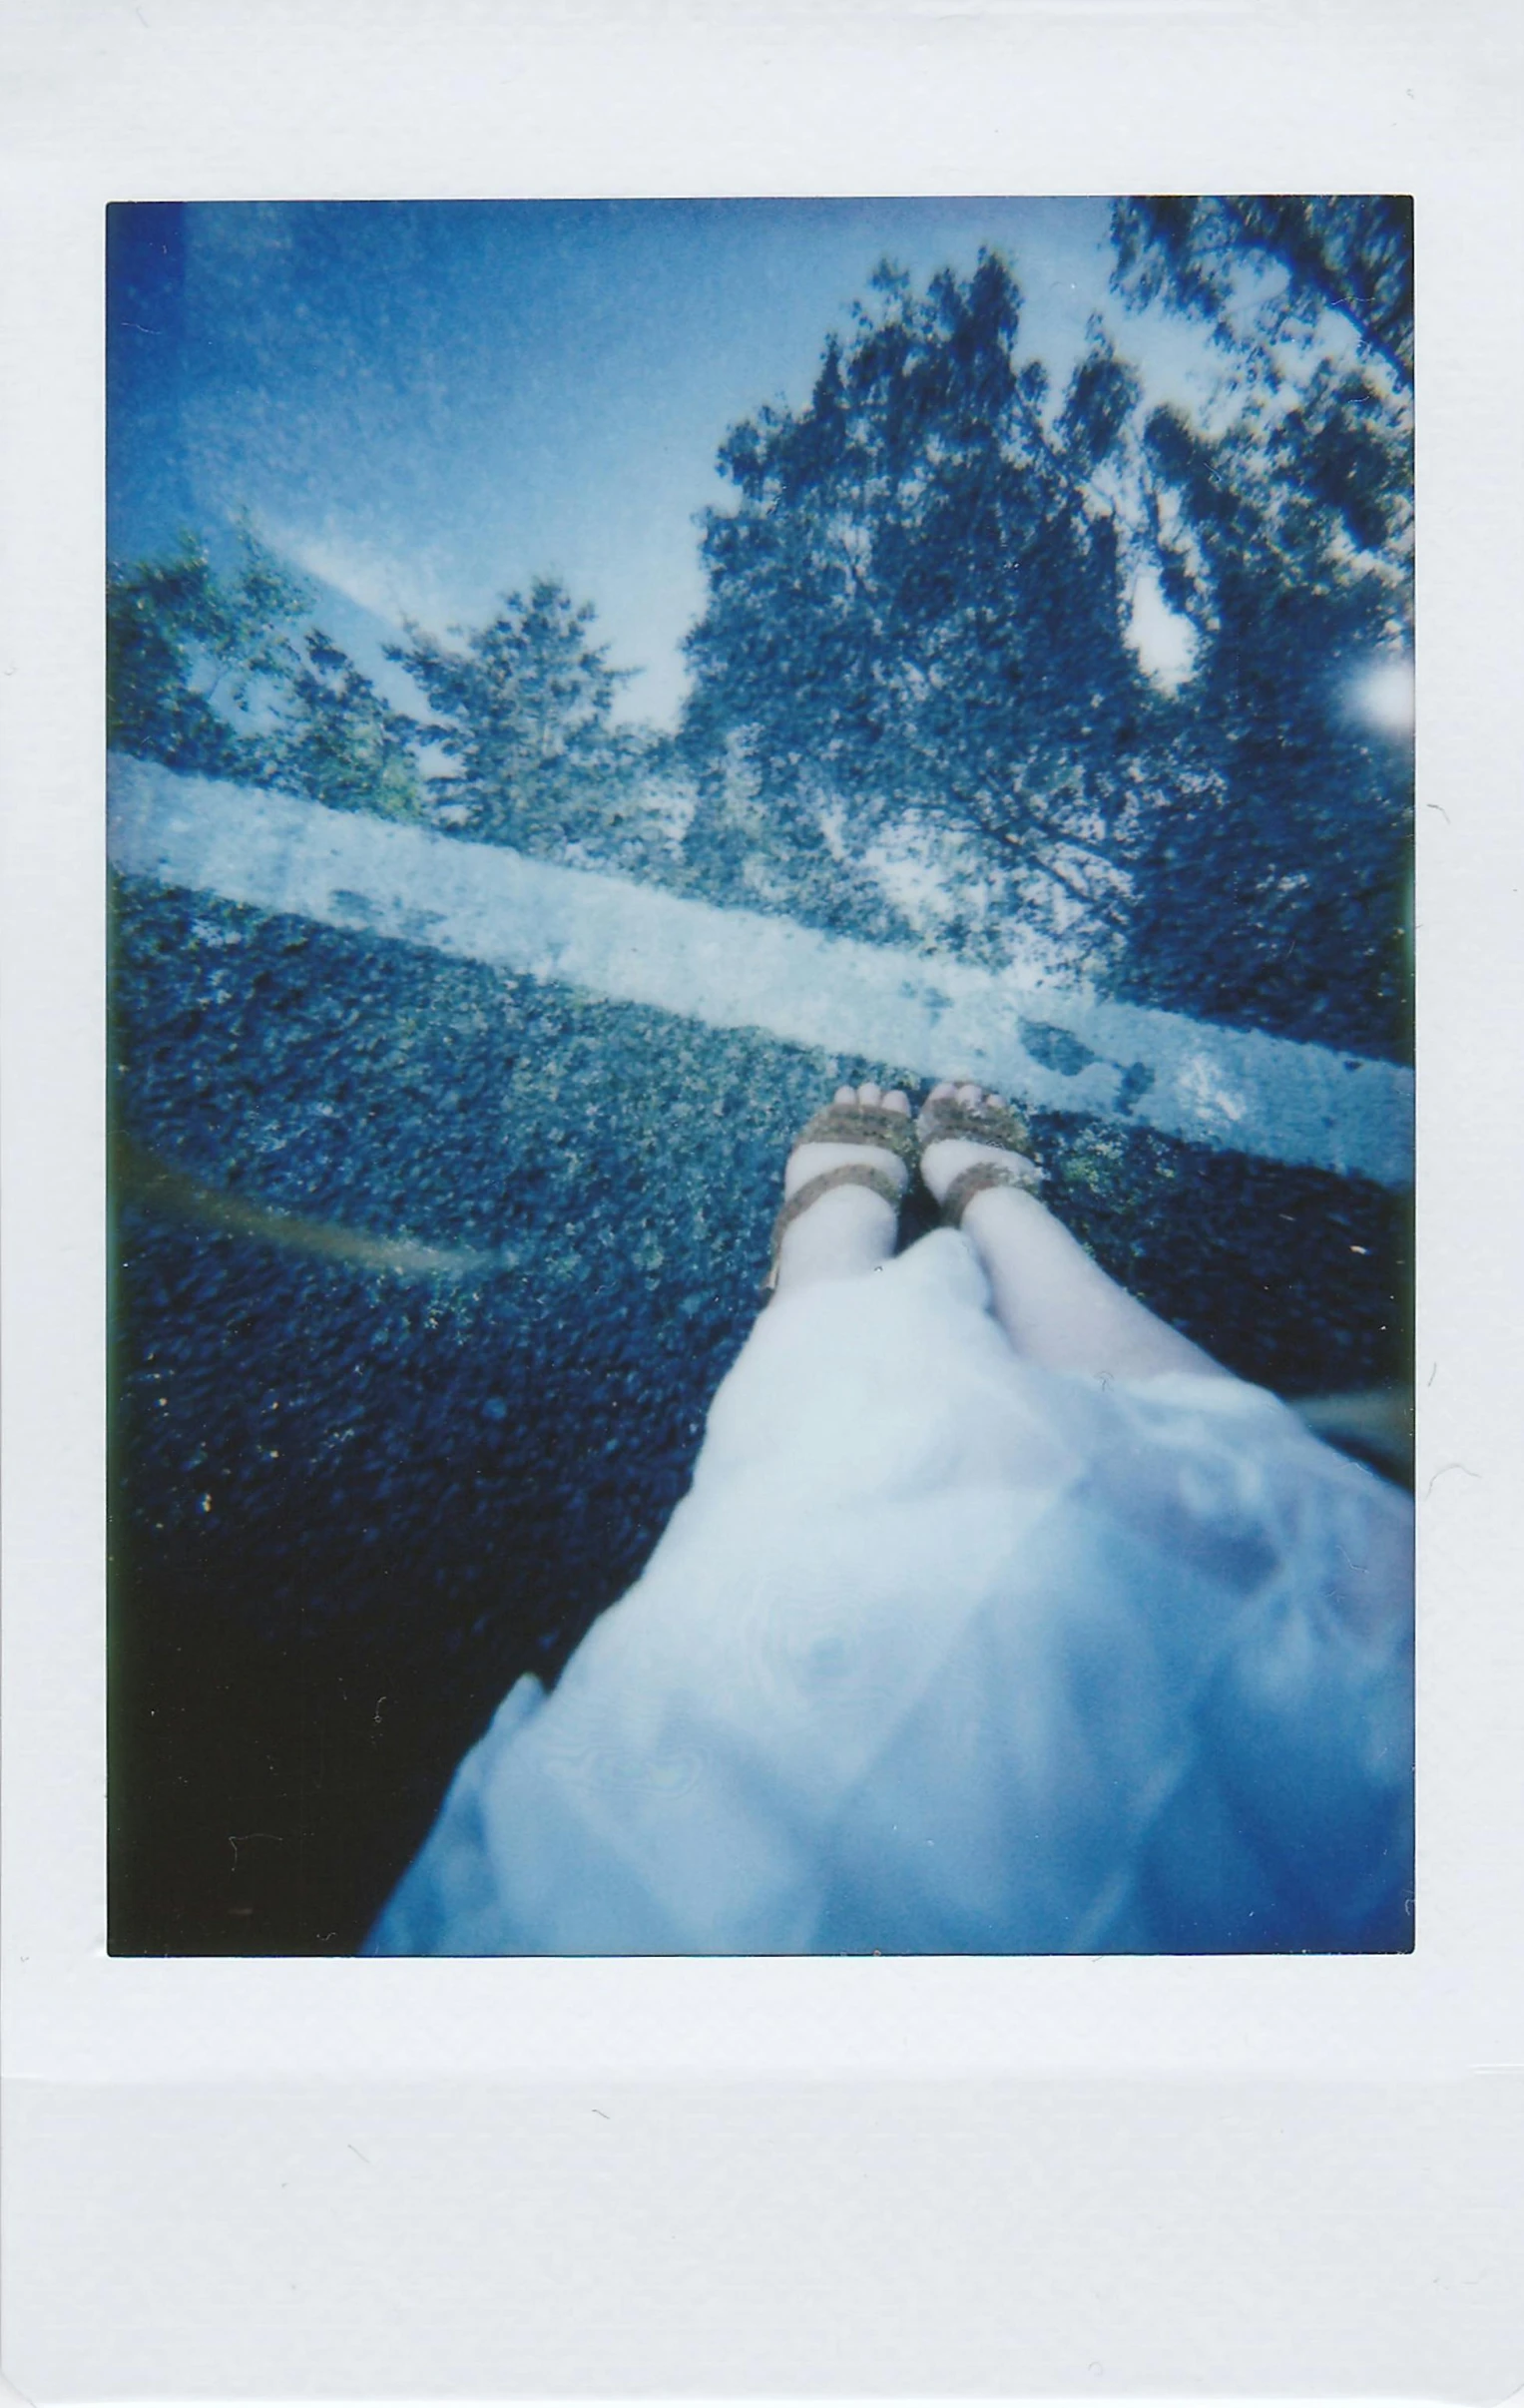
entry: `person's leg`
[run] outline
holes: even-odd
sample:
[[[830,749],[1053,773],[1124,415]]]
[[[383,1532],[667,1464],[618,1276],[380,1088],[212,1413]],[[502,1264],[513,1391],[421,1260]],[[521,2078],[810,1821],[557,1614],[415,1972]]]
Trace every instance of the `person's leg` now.
[[[992,1186],[971,1196],[960,1220],[989,1278],[997,1317],[1019,1353],[1046,1367],[1107,1378],[1143,1378],[1170,1371],[1232,1376],[1210,1356],[1111,1279],[1029,1190]],[[997,1147],[962,1135],[936,1138],[923,1127],[922,1178],[933,1197],[940,1203],[955,1180],[979,1163],[1000,1162],[1016,1167],[1019,1158]],[[928,1104],[947,1098],[977,1108],[986,1101],[984,1090],[943,1082],[933,1089]]]
[[[830,1187],[788,1223],[781,1236],[776,1263],[775,1293],[794,1293],[816,1281],[861,1275],[880,1267],[895,1251],[898,1209],[885,1196],[857,1184]],[[861,1164],[884,1176],[902,1195],[910,1180],[906,1163],[888,1147],[869,1144],[809,1141],[795,1145],[784,1171],[784,1201],[793,1199],[806,1185],[848,1164]],[[909,1124],[909,1102],[901,1090],[882,1091],[871,1081],[855,1089],[844,1086],[835,1095],[836,1106],[885,1111]]]

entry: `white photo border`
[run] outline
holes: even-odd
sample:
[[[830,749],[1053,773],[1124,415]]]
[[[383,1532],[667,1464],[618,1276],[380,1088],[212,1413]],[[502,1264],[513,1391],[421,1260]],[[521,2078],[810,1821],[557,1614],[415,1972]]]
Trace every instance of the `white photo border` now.
[[[621,2085],[682,2115],[695,2085],[819,2103],[820,2130],[874,2096],[946,2094],[950,2148],[977,2157],[968,2109],[1010,2087],[1105,2084],[1178,2107],[1176,2184],[1207,2164],[1212,2110],[1189,2103],[1277,2085],[1276,2096],[1512,2097],[1523,1962],[1517,1432],[1524,1427],[1516,1201],[1524,1191],[1524,822],[1517,795],[1523,480],[1515,434],[1521,339],[1513,297],[1523,288],[1519,47],[1503,0],[1299,7],[995,0],[79,0],[13,24],[1,192],[6,213],[0,777],[4,777],[5,2066],[10,2083],[75,2104],[92,2095],[106,2125],[135,2134],[126,2095],[197,2088],[237,2120],[257,2097],[414,2099],[420,2084],[484,2099]],[[1416,201],[1419,365],[1419,1577],[1420,1587],[1418,1944],[1407,1958],[490,1961],[111,1959],[105,1953],[104,209],[113,200],[1182,192],[1410,192]],[[542,2212],[559,2228],[586,2204],[581,2165]],[[755,2192],[772,2211],[790,2188],[782,2162]],[[978,2366],[953,2352],[948,2391],[978,2388]],[[1105,2278],[1127,2289],[1134,2273],[1113,2233]],[[1133,2388],[1135,2368],[1101,2359],[1104,2390]],[[654,2331],[642,2364],[686,2376]],[[218,2171],[208,2160],[196,2194],[215,2223]],[[57,2137],[17,2164],[71,2164]]]

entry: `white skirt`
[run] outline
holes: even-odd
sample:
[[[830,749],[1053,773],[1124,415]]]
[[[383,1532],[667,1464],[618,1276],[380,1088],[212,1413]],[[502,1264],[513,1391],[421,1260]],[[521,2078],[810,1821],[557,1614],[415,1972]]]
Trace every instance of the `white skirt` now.
[[[1273,1396],[1233,1379],[1175,1375],[1124,1385],[1036,1369],[1016,1355],[990,1312],[988,1286],[965,1238],[937,1231],[873,1274],[782,1296],[765,1311],[714,1402],[692,1486],[637,1585],[595,1624],[549,1694],[525,1675],[458,1771],[433,1830],[366,1942],[370,1954],[1398,1950],[1410,1945],[1412,1738],[1412,1506],[1396,1489],[1314,1440]]]

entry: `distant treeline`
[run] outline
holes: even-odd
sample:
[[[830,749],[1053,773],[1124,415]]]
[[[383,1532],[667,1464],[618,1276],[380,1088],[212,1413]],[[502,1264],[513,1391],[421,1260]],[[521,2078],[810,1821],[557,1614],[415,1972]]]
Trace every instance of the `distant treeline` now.
[[[1372,1052],[1401,1051],[1408,1007],[1404,912],[1411,812],[1410,742],[1357,707],[1361,681],[1411,651],[1411,237],[1405,202],[1357,200],[1126,202],[1113,212],[1114,283],[1128,301],[1196,315],[1222,353],[1221,389],[1202,419],[1142,405],[1139,379],[1098,330],[1062,395],[1018,351],[1021,295],[998,255],[918,291],[887,267],[823,361],[803,409],[766,409],[730,432],[720,459],[734,496],[702,525],[708,601],[687,642],[692,689],[674,735],[623,723],[593,613],[549,579],[506,597],[489,626],[442,641],[411,625],[391,650],[429,716],[397,709],[313,622],[312,596],[245,530],[222,573],[192,537],[169,559],[113,569],[110,582],[111,742],[200,773],[277,785],[331,805],[417,819],[544,854],[632,870],[725,901],[773,907],[848,933],[950,944],[992,960],[1035,944],[1122,993]],[[1132,638],[1138,594],[1158,595],[1187,630],[1180,676],[1147,673]]]

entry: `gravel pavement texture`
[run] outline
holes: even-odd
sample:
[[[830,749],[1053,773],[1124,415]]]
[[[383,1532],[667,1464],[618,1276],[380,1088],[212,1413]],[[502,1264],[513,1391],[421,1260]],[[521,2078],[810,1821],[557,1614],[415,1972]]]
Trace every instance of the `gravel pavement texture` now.
[[[120,1954],[350,1952],[428,1826],[454,1765],[525,1668],[550,1681],[593,1618],[636,1577],[688,1480],[710,1398],[752,1325],[789,1138],[839,1079],[893,1078],[897,1066],[826,1055],[377,940],[130,881],[116,889],[113,1126],[117,1142],[111,1621],[111,1947]],[[1363,1183],[1193,1148],[1141,1131],[1034,1113],[1051,1203],[1109,1269],[1235,1369],[1293,1397],[1407,1377],[1408,1212],[1404,1201]]]

